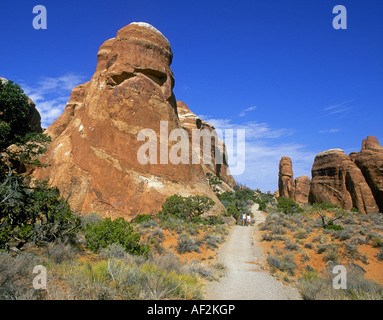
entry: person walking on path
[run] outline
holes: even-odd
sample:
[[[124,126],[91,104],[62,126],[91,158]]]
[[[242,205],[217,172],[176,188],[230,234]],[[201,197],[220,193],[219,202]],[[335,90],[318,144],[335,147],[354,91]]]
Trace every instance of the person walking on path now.
[[[242,213],[242,226],[245,226],[247,218],[247,217],[246,213]]]
[[[251,217],[249,213],[247,216],[247,225],[250,226],[251,226]]]

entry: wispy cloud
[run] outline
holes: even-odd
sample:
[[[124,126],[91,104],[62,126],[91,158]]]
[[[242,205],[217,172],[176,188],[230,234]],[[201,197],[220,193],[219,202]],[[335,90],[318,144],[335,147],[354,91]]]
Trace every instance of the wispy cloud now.
[[[323,109],[326,113],[327,114],[331,116],[332,115],[342,115],[354,108],[349,104],[354,101],[353,100],[350,100],[326,107]]]
[[[227,129],[245,129],[246,142],[245,153],[245,171],[240,175],[233,176],[237,182],[243,183],[250,187],[255,188],[259,187],[263,191],[275,191],[278,186],[278,179],[279,161],[282,156],[290,156],[293,162],[294,177],[302,175],[306,175],[310,176],[312,164],[317,152],[312,151],[307,149],[307,146],[298,143],[290,142],[284,142],[284,138],[294,134],[295,130],[287,128],[272,128],[266,123],[247,122],[240,124],[236,123],[231,119],[215,119],[205,116],[199,116],[205,120],[212,124],[223,133]],[[228,156],[237,152],[235,143],[231,143],[225,140],[226,137],[220,137],[229,145],[233,145],[234,150],[228,150]]]
[[[329,129],[319,130],[318,133],[323,134],[327,134],[327,133],[331,134],[340,132],[342,130],[338,128],[331,128],[333,129]]]
[[[20,83],[20,84],[24,91],[35,103],[41,117],[42,126],[46,128],[53,122],[63,113],[66,103],[69,99],[72,89],[81,83],[85,81],[85,76],[73,73],[69,73],[58,77],[42,77],[34,84],[30,84]]]
[[[245,115],[250,112],[255,110],[256,108],[256,106],[252,106],[250,107],[245,109],[240,112],[238,116],[241,117],[247,116]]]

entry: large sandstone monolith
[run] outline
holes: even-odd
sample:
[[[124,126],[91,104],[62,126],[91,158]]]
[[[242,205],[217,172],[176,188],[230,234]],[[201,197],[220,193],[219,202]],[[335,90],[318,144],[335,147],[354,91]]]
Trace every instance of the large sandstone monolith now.
[[[214,126],[199,117],[189,109],[189,108],[183,101],[177,101],[177,108],[178,114],[182,127],[187,130],[193,149],[196,153],[203,168],[205,174],[210,173],[222,179],[222,184],[218,187],[224,191],[233,191],[233,189],[236,185],[236,183],[230,172],[227,160],[227,154],[225,145],[218,135],[214,135],[215,131]],[[210,147],[208,151],[210,154],[211,160],[205,165],[203,160],[204,148],[209,147],[208,143],[210,143]],[[201,135],[201,139],[195,136],[193,140],[193,131],[200,131]],[[206,135],[207,139],[204,136],[205,129],[207,133]],[[218,151],[219,155],[215,156]]]
[[[309,198],[310,203],[330,203],[337,204],[342,208],[349,210],[354,207],[362,213],[374,213],[379,211],[372,193],[361,171],[351,159],[340,149],[331,149],[318,154],[315,158],[312,170],[312,177]]]
[[[157,213],[166,198],[177,193],[185,196],[192,195],[205,195],[213,199],[216,204],[210,213],[219,215],[224,209],[207,182],[202,166],[191,162],[176,164],[171,163],[165,154],[178,142],[171,142],[161,134],[161,120],[167,124],[168,132],[182,127],[178,117],[176,100],[173,93],[174,77],[170,67],[173,55],[168,41],[156,28],[144,23],[133,23],[117,31],[116,37],[105,41],[99,49],[97,67],[90,81],[73,89],[72,94],[63,114],[45,131],[52,136],[53,141],[41,160],[51,165],[47,168],[37,169],[33,174],[35,178],[50,180],[51,184],[57,186],[65,196],[69,196],[71,208],[84,214],[95,212],[103,216],[131,218],[140,213]],[[138,134],[143,129],[151,129],[157,141],[157,162],[142,164],[138,161],[138,151],[149,140],[138,141]],[[165,160],[160,152],[160,143],[164,142]]]
[[[355,163],[362,172],[370,188],[378,206],[380,212],[383,212],[383,147],[379,143],[376,137],[370,136],[364,139],[362,143],[362,150],[358,153],[353,153],[352,157]]]
[[[309,202],[308,201],[310,189],[310,185],[311,179],[307,176],[300,176],[295,179],[295,189],[294,200],[298,202],[305,203]]]
[[[290,157],[282,157],[279,164],[279,177],[278,181],[279,195],[284,197],[293,199],[294,197],[295,190],[292,165],[292,162]]]

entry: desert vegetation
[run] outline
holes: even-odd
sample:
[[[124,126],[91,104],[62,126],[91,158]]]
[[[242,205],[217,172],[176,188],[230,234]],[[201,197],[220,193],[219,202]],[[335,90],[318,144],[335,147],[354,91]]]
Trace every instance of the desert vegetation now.
[[[260,227],[262,244],[265,250],[267,263],[271,273],[284,282],[296,285],[304,299],[383,299],[382,256],[383,220],[383,214],[360,214],[355,209],[348,211],[331,204],[308,204],[300,205],[291,199],[280,198],[265,204],[267,219]],[[332,272],[334,265],[343,265],[347,271],[347,290],[335,290],[332,285],[332,280],[335,276]]]

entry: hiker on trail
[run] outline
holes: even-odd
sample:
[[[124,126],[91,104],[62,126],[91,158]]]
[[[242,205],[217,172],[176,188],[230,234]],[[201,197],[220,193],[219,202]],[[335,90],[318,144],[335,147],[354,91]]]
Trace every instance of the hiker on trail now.
[[[246,221],[247,217],[247,216],[244,212],[242,215],[242,226],[245,226]]]
[[[251,218],[250,214],[248,215],[247,216],[247,225],[250,226],[251,226]]]

